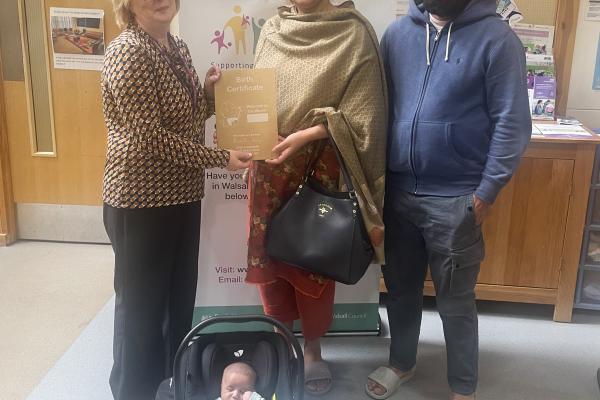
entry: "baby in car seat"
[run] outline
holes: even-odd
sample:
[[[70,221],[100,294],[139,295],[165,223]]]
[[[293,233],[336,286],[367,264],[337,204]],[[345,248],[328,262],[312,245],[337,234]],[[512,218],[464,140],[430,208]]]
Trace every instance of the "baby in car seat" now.
[[[225,368],[221,384],[221,396],[218,400],[265,400],[261,396],[254,391],[257,377],[256,373],[252,367],[245,363],[240,362],[231,364]]]

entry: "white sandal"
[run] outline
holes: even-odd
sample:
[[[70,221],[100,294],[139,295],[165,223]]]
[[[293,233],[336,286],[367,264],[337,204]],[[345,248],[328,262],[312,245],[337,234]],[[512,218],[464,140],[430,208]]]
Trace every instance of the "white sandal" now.
[[[369,379],[385,389],[386,391],[383,395],[379,395],[370,390],[367,382],[365,386],[366,393],[372,398],[378,400],[384,400],[391,396],[398,388],[400,386],[410,380],[414,375],[415,371],[414,367],[400,378],[392,368],[385,366],[383,366],[378,368],[367,377]]]

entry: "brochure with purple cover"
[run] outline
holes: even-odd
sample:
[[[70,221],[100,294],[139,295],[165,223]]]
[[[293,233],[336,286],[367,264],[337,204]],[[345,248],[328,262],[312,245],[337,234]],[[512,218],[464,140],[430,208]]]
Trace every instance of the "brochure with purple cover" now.
[[[539,77],[535,77],[534,82],[534,98],[552,99],[556,99],[556,81],[554,77],[549,77],[541,76]]]
[[[556,92],[556,82],[554,61],[553,56],[527,54],[528,86],[532,119],[537,120],[554,120],[555,114]]]

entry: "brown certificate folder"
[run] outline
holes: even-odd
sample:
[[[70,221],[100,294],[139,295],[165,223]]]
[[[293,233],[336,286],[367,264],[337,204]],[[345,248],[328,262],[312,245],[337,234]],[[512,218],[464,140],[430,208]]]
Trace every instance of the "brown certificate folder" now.
[[[252,153],[254,160],[263,160],[272,158],[272,149],[277,145],[278,139],[277,108],[277,86],[276,73],[274,69],[238,69],[238,70],[223,70],[221,78],[215,86],[215,94],[217,126],[216,126],[218,146],[223,149],[237,150]]]

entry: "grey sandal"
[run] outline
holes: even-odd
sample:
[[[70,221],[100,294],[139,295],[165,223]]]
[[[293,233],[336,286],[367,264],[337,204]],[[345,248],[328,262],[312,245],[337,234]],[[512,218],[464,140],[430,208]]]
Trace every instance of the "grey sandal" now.
[[[325,361],[317,361],[308,364],[305,368],[305,389],[307,393],[313,396],[321,396],[327,393],[331,390],[333,378],[331,372],[328,365]],[[308,383],[318,381],[322,381],[327,379],[330,383],[324,388],[320,390],[313,390],[306,384]]]

